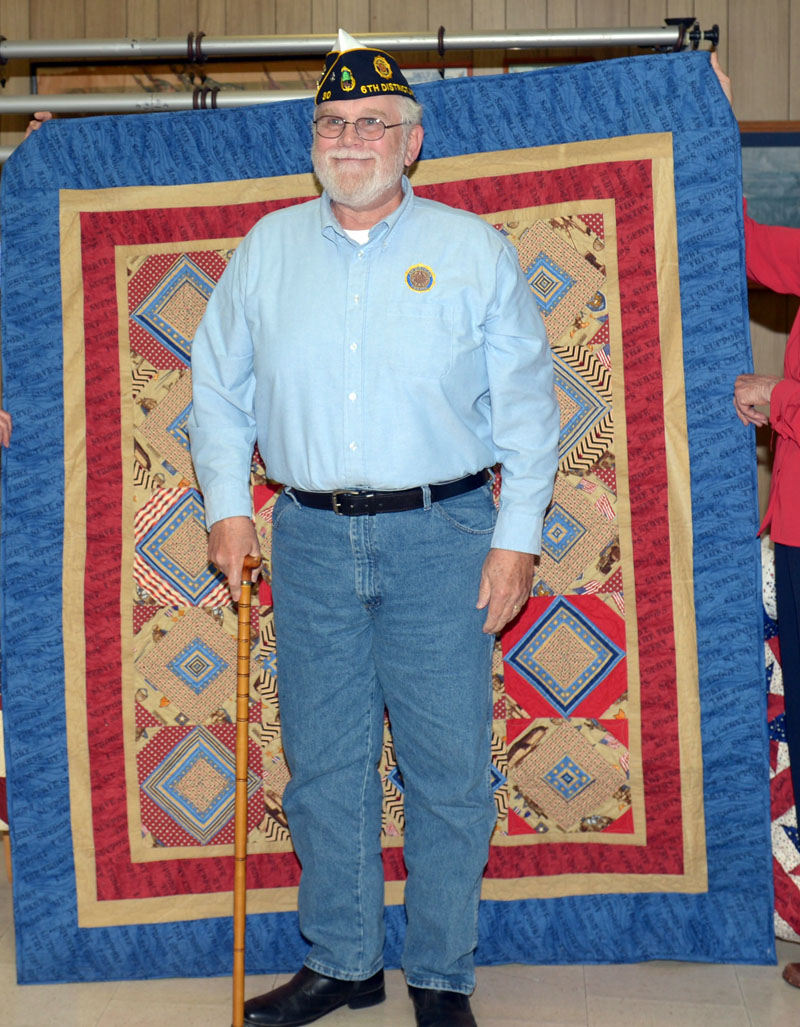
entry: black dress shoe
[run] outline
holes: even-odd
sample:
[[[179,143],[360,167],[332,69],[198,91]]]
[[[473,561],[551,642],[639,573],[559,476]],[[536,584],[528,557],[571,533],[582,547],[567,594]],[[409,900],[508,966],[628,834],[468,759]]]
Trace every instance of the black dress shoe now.
[[[370,1006],[382,1002],[385,998],[383,969],[366,980],[350,981],[325,976],[304,966],[289,982],[266,994],[247,1001],[244,1006],[244,1023],[253,1027],[301,1027],[346,1004],[353,1009]]]
[[[414,1006],[417,1027],[478,1027],[471,1011],[469,997],[464,994],[443,990],[423,989],[409,985],[408,989]]]

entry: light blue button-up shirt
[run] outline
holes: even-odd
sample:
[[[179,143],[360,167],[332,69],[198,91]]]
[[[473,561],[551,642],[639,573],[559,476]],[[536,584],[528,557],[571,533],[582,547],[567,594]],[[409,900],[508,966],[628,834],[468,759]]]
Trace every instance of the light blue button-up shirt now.
[[[268,214],[245,236],[213,293],[192,347],[194,401],[189,423],[192,457],[205,498],[207,526],[229,516],[250,516],[249,473],[252,450],[256,439],[271,478],[300,489],[318,491],[365,487],[390,490],[455,479],[500,462],[503,469],[501,506],[492,546],[526,552],[539,552],[544,511],[550,500],[557,461],[559,414],[553,388],[552,360],[539,310],[519,267],[515,249],[498,231],[475,215],[415,196],[405,178],[402,205],[371,229],[368,242],[360,246],[345,234],[332,212],[327,196]]]

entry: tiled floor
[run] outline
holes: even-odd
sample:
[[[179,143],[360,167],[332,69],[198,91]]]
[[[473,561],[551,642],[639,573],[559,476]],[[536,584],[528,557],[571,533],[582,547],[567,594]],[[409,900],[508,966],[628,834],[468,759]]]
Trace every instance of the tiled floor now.
[[[778,942],[778,967],[751,967],[663,962],[634,965],[590,966],[508,966],[479,969],[473,1007],[480,1027],[800,1027],[800,991],[785,984],[779,975],[784,961],[800,961],[800,945]],[[0,1027],[176,1027],[231,1027],[230,982],[226,979],[185,979],[18,987],[15,978],[11,891],[4,874],[0,874]],[[400,972],[388,973],[386,1003],[361,1011],[339,1010],[323,1020],[327,1027],[413,1027],[413,1015]],[[286,978],[248,977],[247,995],[263,992]]]

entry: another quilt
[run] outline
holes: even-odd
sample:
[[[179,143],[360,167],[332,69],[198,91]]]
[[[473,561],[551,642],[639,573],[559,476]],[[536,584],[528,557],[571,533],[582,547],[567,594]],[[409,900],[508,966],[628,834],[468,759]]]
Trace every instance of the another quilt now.
[[[478,959],[483,962],[607,962],[662,958],[763,962],[774,959],[767,766],[753,445],[729,403],[733,378],[749,361],[736,126],[703,54],[662,55],[521,75],[447,82],[419,88],[426,109],[424,158],[411,176],[417,193],[478,212],[512,240],[548,327],[562,416],[559,468],[533,597],[497,645],[494,666],[494,777],[498,819],[484,884]],[[310,105],[294,102],[244,110],[49,123],[15,154],[2,177],[4,390],[15,421],[15,442],[4,465],[2,565],[6,586],[2,642],[19,977],[32,981],[227,973],[230,962],[236,621],[219,574],[206,563],[203,500],[194,477],[185,429],[191,398],[191,341],[208,298],[238,241],[263,213],[317,195],[308,160]],[[288,774],[281,749],[276,684],[277,658],[267,581],[252,614],[248,970],[296,970],[305,953],[294,910],[299,873],[280,799]],[[387,965],[397,965],[403,937],[403,793],[387,729],[383,763]],[[252,475],[255,519],[268,563],[271,512],[278,489],[255,454]]]
[[[770,746],[769,750],[774,884],[775,888],[775,935],[785,940],[800,941],[800,839],[791,774],[785,722],[784,689],[779,647],[775,577],[774,550],[767,536],[762,541],[763,606],[764,612],[764,650],[767,678],[767,705]]]

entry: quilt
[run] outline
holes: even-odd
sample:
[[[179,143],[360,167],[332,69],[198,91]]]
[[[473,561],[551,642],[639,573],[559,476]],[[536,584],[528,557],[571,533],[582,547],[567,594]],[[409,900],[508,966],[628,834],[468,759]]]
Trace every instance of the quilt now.
[[[775,937],[791,941],[800,941],[800,881],[797,876],[800,865],[800,836],[792,782],[785,721],[784,688],[779,647],[774,555],[771,539],[767,536],[762,539],[763,614],[764,618],[764,651],[767,681],[767,706],[770,744],[769,751],[773,860],[775,899]]]
[[[474,211],[511,239],[546,323],[561,410],[560,461],[533,594],[520,616],[497,641],[494,664],[493,776],[498,818],[483,886],[478,962],[610,962],[662,958],[747,962],[774,960],[768,764],[753,441],[732,413],[732,380],[749,362],[737,128],[704,54],[673,54],[421,86],[426,131],[423,158],[410,177],[418,194]],[[239,240],[264,213],[317,195],[308,160],[310,103],[291,102],[239,110],[89,119],[44,125],[10,160],[2,181],[4,383],[16,437],[3,466],[2,651],[18,973],[21,982],[225,974],[230,966],[236,620],[222,579],[206,561],[203,498],[194,475],[185,427],[191,400],[191,341],[207,301]],[[280,743],[276,651],[268,577],[252,613],[247,960],[250,973],[295,970],[306,952],[294,911],[299,872],[280,798],[289,774]],[[387,965],[398,966],[403,934],[403,788],[387,726],[383,757]],[[279,489],[255,452],[251,478],[256,526],[269,565],[271,512]]]

